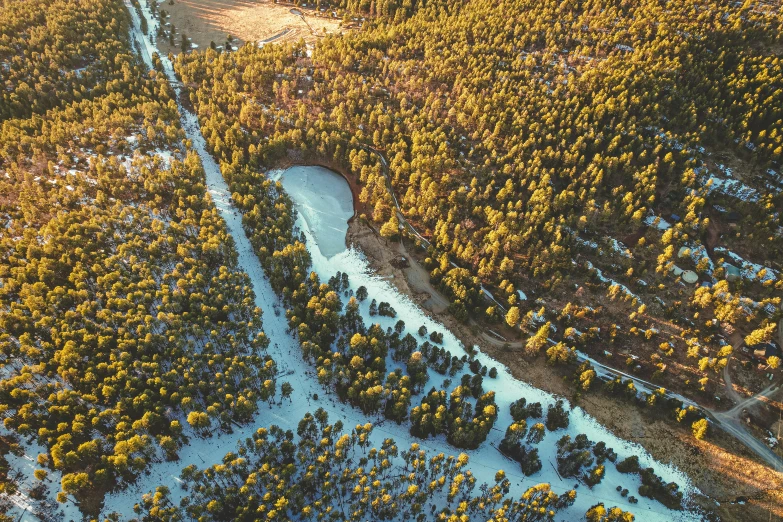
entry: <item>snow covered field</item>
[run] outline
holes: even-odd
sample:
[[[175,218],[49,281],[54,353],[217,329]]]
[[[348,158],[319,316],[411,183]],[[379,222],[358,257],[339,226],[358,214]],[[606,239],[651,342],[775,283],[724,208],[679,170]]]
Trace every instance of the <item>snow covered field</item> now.
[[[402,448],[416,441],[430,453],[459,454],[459,450],[448,445],[444,436],[423,441],[410,435],[406,424],[398,425],[377,416],[366,416],[337,400],[336,396],[319,384],[312,368],[302,357],[297,341],[289,334],[286,317],[271,312],[281,306],[243,230],[241,215],[232,205],[230,193],[217,164],[208,153],[195,115],[180,105],[181,123],[203,163],[209,192],[235,242],[240,265],[250,276],[257,306],[264,310],[263,327],[271,342],[268,351],[277,363],[279,370],[278,383],[289,381],[294,389],[291,400],[272,405],[261,403],[255,421],[230,433],[217,433],[205,439],[186,429],[192,443],[180,450],[178,462],[157,462],[134,485],[106,497],[102,515],[116,512],[124,519],[133,518],[133,505],[158,485],[169,485],[175,505],[185,493],[178,485],[180,470],[190,464],[205,467],[221,462],[223,455],[236,449],[236,442],[250,436],[258,427],[273,424],[295,431],[298,422],[306,412],[323,407],[332,421],[341,420],[348,426],[370,422],[375,424],[371,442],[379,447],[384,438],[393,437]],[[396,319],[369,315],[369,299],[360,305],[366,323],[377,322],[388,328],[402,318],[411,334],[421,340],[416,331],[420,325],[444,333],[443,347],[458,356],[465,352],[457,338],[440,324],[427,317],[415,303],[399,293],[386,281],[372,274],[362,253],[344,247],[344,232],[340,249],[339,235],[352,211],[344,206],[344,194],[322,197],[335,183],[332,172],[302,167],[305,171],[294,185],[304,189],[290,192],[299,212],[296,225],[304,232],[313,260],[313,267],[325,281],[338,271],[347,272],[352,292],[362,285],[368,288],[370,297],[389,302],[397,313]],[[561,480],[555,470],[556,440],[566,434],[586,433],[593,442],[603,441],[618,453],[618,461],[631,455],[638,455],[642,466],[651,466],[664,480],[677,482],[687,497],[695,491],[686,477],[673,467],[656,462],[640,447],[617,438],[578,408],[572,409],[569,428],[548,433],[537,446],[544,468],[530,478],[522,475],[518,464],[507,459],[496,449],[510,420],[509,404],[523,396],[530,402],[541,402],[544,407],[555,402],[555,397],[515,379],[499,364],[482,353],[477,358],[486,366],[499,368],[498,378],[484,380],[485,388],[495,390],[499,415],[495,427],[485,443],[478,450],[468,451],[471,469],[479,482],[493,483],[496,470],[504,469],[512,483],[511,495],[518,496],[535,483],[548,482],[558,494],[574,488],[576,479]],[[671,511],[657,502],[638,496],[638,475],[622,475],[609,463],[603,482],[592,489],[582,486],[577,489],[577,500],[572,507],[559,513],[557,520],[582,520],[586,509],[599,502],[619,506],[636,514],[638,521],[700,520],[698,513]],[[132,35],[149,67],[155,46],[140,29],[140,21],[134,7],[125,0],[133,22]],[[161,56],[165,74],[178,93],[180,88],[169,60]],[[64,505],[64,521],[81,519],[75,504]],[[614,489],[620,484],[640,499],[634,506]],[[142,11],[150,28],[149,34],[154,34],[158,23],[144,5]],[[444,377],[431,370],[428,386],[443,386]],[[21,520],[33,520],[27,515]]]
[[[548,404],[554,404],[556,397],[512,377],[507,369],[491,358],[480,353],[477,358],[488,367],[497,367],[499,371],[497,379],[484,379],[485,389],[495,391],[499,415],[495,427],[485,443],[478,450],[466,451],[471,457],[471,468],[480,481],[490,481],[496,469],[504,469],[520,489],[517,494],[535,483],[548,482],[558,494],[574,487],[575,479],[561,479],[556,472],[556,441],[565,434],[574,435],[585,433],[594,442],[603,441],[618,453],[618,461],[631,455],[638,455],[643,465],[653,467],[664,480],[678,482],[686,495],[694,491],[686,476],[674,468],[657,463],[640,446],[618,439],[578,407],[571,410],[571,423],[567,429],[548,433],[538,447],[544,469],[530,477],[525,477],[519,470],[519,465],[507,459],[497,450],[506,428],[512,421],[509,410],[510,403],[522,397],[526,398],[528,403],[541,402],[545,411]],[[348,274],[351,289],[354,293],[359,286],[366,286],[370,297],[359,306],[366,324],[379,323],[385,328],[392,327],[399,319],[405,322],[406,330],[420,342],[425,340],[416,333],[419,325],[425,325],[430,332],[435,330],[444,333],[443,347],[459,357],[465,352],[459,340],[441,324],[429,318],[413,301],[402,295],[386,280],[374,275],[362,253],[351,248],[329,258],[320,253],[317,245],[323,241],[316,231],[310,229],[307,220],[303,218],[304,212],[320,211],[327,212],[328,208],[318,209],[320,198],[310,199],[304,197],[304,191],[290,194],[298,211],[297,226],[304,232],[315,270],[323,282],[339,271]],[[614,489],[618,485],[628,488],[632,495],[638,490],[639,477],[617,473],[613,465],[608,465],[604,481],[591,490],[584,486],[577,488],[577,500],[573,507],[563,513],[567,520],[578,520],[590,506],[600,501],[634,512],[639,520],[698,520],[696,513],[680,513],[668,510],[657,502],[641,497],[638,505],[632,505]],[[398,314],[396,318],[369,315],[369,303],[372,298],[389,302]],[[386,422],[383,426],[401,444],[421,440],[411,437],[405,427]],[[443,437],[423,441],[423,447],[452,454],[461,451],[448,445]],[[444,377],[429,369],[430,380],[425,388],[443,386]],[[313,177],[319,174],[314,170],[309,179],[311,183],[319,183]],[[324,176],[324,188],[332,183],[330,177]],[[286,186],[287,171],[282,174],[282,183]],[[390,358],[387,363],[390,369],[396,365]],[[316,167],[299,167],[298,169],[312,169]],[[265,315],[265,326],[270,321]],[[413,400],[414,405],[420,397]]]

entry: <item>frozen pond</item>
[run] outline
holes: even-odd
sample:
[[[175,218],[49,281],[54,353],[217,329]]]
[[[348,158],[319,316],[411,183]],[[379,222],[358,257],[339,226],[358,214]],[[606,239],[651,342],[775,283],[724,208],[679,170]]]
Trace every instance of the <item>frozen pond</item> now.
[[[285,190],[295,203],[297,210],[305,220],[312,234],[319,250],[326,258],[330,258],[346,249],[345,239],[348,227],[348,221],[354,214],[352,195],[347,181],[340,175],[326,168],[318,166],[294,166],[282,172],[280,180]]]

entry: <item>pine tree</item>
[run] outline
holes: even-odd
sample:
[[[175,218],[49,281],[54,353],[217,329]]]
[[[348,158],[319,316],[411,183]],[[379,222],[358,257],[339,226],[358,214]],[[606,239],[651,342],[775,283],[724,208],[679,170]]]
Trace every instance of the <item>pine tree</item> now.
[[[518,307],[512,305],[509,309],[505,317],[506,323],[513,328],[519,324],[520,316],[520,311]]]

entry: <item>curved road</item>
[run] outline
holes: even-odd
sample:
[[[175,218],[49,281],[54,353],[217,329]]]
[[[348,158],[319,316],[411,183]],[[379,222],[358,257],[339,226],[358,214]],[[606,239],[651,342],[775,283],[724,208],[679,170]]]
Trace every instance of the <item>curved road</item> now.
[[[730,409],[723,412],[706,409],[715,423],[725,431],[733,436],[754,452],[775,470],[779,472],[783,471],[783,460],[766,444],[750,433],[742,419],[742,413],[749,408],[770,399],[782,390],[780,382],[773,383],[763,390],[748,398],[742,397],[734,388],[730,373],[730,368],[733,357],[731,355],[723,371],[724,381],[727,393],[736,404]],[[735,351],[741,348],[744,341],[740,340],[733,345]]]

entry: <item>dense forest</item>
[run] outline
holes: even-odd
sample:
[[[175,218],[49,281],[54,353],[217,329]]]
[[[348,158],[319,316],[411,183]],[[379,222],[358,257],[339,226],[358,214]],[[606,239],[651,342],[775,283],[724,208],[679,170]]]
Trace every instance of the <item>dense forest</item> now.
[[[54,1],[6,2],[0,11],[0,59],[4,97],[0,103],[0,220],[0,411],[3,421],[0,450],[30,457],[38,462],[39,498],[55,512],[42,484],[49,471],[62,475],[58,501],[74,498],[91,510],[106,492],[137,478],[153,461],[176,458],[178,448],[187,443],[185,421],[196,430],[232,430],[232,423],[250,422],[259,402],[275,396],[275,362],[263,354],[267,343],[246,274],[238,269],[233,243],[205,190],[200,160],[183,145],[177,108],[168,81],[142,67],[127,42],[128,15],[120,2]],[[8,495],[17,491],[16,471],[1,474]]]
[[[768,340],[780,315],[781,266],[773,264],[783,250],[781,178],[783,82],[780,53],[783,16],[774,3],[690,2],[518,2],[419,2],[393,9],[376,4],[340,5],[371,16],[360,31],[322,38],[312,50],[302,45],[253,46],[222,54],[215,51],[179,55],[175,67],[190,92],[211,150],[221,160],[240,201],[253,191],[244,208],[274,277],[292,281],[304,278],[295,239],[279,226],[291,218],[259,171],[284,162],[326,162],[353,176],[362,188],[357,196],[364,216],[390,238],[398,237],[401,224],[392,193],[398,197],[404,218],[431,243],[423,259],[433,282],[452,300],[451,311],[461,321],[485,320],[512,328],[531,354],[548,350],[546,339],[558,330],[550,360],[566,360],[570,347],[602,354],[607,345],[624,353],[629,369],[706,398],[713,396],[717,378],[733,349],[723,340],[726,328]],[[679,276],[691,270],[700,284],[695,290]],[[686,368],[679,376],[668,377],[669,367]],[[592,311],[574,315],[575,301]],[[537,299],[519,298],[519,289]]]
[[[97,516],[105,494],[141,478],[157,462],[172,460],[194,439],[269,421],[255,416],[261,405],[290,397],[292,384],[279,381],[249,277],[242,269],[233,239],[206,189],[205,170],[181,126],[177,101],[194,110],[266,275],[285,306],[285,320],[324,391],[371,418],[389,420],[419,439],[440,438],[456,449],[479,449],[493,428],[504,434],[497,450],[528,477],[543,469],[537,446],[547,433],[569,428],[566,404],[511,403],[511,425],[497,425],[496,369],[481,365],[471,348],[459,354],[443,349],[443,333],[397,321],[393,328],[367,323],[358,309],[369,304],[369,315],[395,319],[396,312],[382,297],[350,291],[346,273],[319,279],[296,223],[292,200],[264,172],[287,163],[327,163],[355,181],[361,217],[387,239],[415,242],[433,284],[450,299],[449,312],[460,321],[494,324],[529,356],[574,366],[573,387],[585,392],[599,379],[591,363],[576,364],[576,351],[622,350],[627,367],[665,382],[669,365],[687,367],[684,388],[707,398],[733,350],[721,336],[736,328],[752,346],[770,340],[780,315],[781,267],[771,268],[783,250],[781,162],[783,158],[783,15],[775,2],[539,1],[321,1],[315,4],[366,17],[361,30],[320,38],[317,44],[246,45],[235,52],[182,52],[174,62],[186,95],[178,101],[157,55],[149,71],[128,39],[130,16],[120,1],[9,0],[0,4],[0,331],[0,517],[23,497],[40,517],[58,519],[56,500]],[[143,498],[132,515],[144,520],[352,519],[551,520],[574,503],[575,491],[558,495],[545,483],[514,497],[506,473],[498,471],[494,484],[477,485],[465,455],[430,454],[416,444],[402,451],[391,438],[370,449],[371,422],[348,430],[320,409],[302,419],[295,434],[273,425],[259,429],[212,467],[183,462],[179,504],[165,485]],[[602,482],[608,466],[639,477],[638,494],[675,510],[685,507],[679,486],[584,434],[559,436],[553,469],[590,489]],[[708,427],[702,413],[659,390],[641,396],[629,379],[603,381],[605,392],[659,410],[704,438]],[[633,521],[633,514],[597,503],[585,515],[589,521]],[[15,458],[36,461],[35,486],[23,489]],[[682,269],[697,273],[698,287],[686,285]]]

